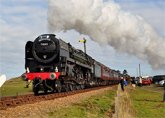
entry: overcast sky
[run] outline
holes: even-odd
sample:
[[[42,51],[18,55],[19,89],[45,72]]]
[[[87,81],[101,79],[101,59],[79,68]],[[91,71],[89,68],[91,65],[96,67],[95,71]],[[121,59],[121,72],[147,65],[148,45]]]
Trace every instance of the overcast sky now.
[[[8,79],[14,77],[21,75],[25,71],[24,66],[25,62],[24,61],[24,55],[25,57],[24,49],[26,42],[29,40],[33,41],[38,35],[48,33],[47,22],[47,8],[48,10],[47,0],[0,0],[0,74],[6,74]],[[137,76],[138,65],[141,64],[142,74],[145,75],[150,75],[165,74],[165,70],[162,69],[158,70],[153,70],[146,60],[141,60],[136,57],[135,56],[121,53],[117,53],[112,47],[108,46],[102,46],[90,40],[88,36],[84,36],[87,38],[87,53],[97,60],[110,67],[111,68],[122,71],[126,69],[131,76]],[[118,3],[122,9],[133,14],[136,14],[141,16],[155,29],[157,33],[163,37],[165,37],[165,0],[113,0]],[[57,37],[61,38],[70,43],[77,48],[83,49],[83,44],[77,42],[83,37],[83,36],[73,30],[64,33],[62,32],[56,33]],[[103,0],[106,1],[108,0]]]

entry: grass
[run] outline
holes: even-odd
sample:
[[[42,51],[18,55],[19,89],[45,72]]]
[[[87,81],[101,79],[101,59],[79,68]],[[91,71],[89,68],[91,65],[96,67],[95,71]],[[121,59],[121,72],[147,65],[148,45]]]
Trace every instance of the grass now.
[[[93,96],[90,98],[82,102],[77,104],[73,104],[73,105],[66,108],[62,108],[58,110],[51,112],[49,112],[49,117],[52,118],[105,118],[106,116],[110,117],[109,115],[113,113],[114,107],[114,99],[116,92],[115,90],[108,90],[110,91],[106,91],[104,94]]]
[[[146,89],[147,90],[161,93],[164,92],[163,87],[160,86],[155,84],[153,84],[149,86],[143,86],[142,89]]]
[[[0,89],[2,90],[0,90],[1,92],[1,97],[8,96],[14,96],[19,95],[26,94],[32,91],[32,87],[30,86],[29,88],[25,88],[25,81],[24,81],[19,77],[15,78],[14,78],[7,81],[5,83]]]
[[[130,86],[125,87],[125,89],[126,90],[122,91],[120,86],[119,84],[117,92],[117,96],[115,98],[115,111],[116,109],[114,116],[113,114],[113,118],[135,118],[136,116],[135,111],[133,107],[132,102],[130,98],[129,92],[128,91]]]
[[[142,88],[136,87],[136,89],[135,90],[131,90],[130,93],[131,98],[133,103],[133,105],[136,111],[136,114],[137,118],[164,118],[165,114],[165,103],[162,102],[163,97],[163,93],[161,92],[155,92],[155,90],[157,90],[156,86],[154,91],[154,87],[151,88],[153,89],[146,90],[147,87],[146,86],[144,90],[142,86]],[[148,88],[150,88],[149,86]]]

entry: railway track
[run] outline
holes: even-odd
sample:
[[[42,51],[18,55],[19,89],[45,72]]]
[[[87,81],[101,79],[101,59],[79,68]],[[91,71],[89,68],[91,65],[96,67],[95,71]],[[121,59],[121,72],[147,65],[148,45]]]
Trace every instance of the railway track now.
[[[37,102],[48,100],[52,100],[56,98],[59,98],[68,96],[76,94],[90,91],[104,88],[108,87],[110,86],[100,86],[102,87],[97,87],[85,89],[73,91],[58,93],[43,95],[35,96],[32,94],[23,95],[17,96],[5,97],[1,98],[0,105],[0,110],[6,110],[8,108],[19,106],[25,104],[31,104]],[[116,85],[112,85],[112,87],[114,86]]]

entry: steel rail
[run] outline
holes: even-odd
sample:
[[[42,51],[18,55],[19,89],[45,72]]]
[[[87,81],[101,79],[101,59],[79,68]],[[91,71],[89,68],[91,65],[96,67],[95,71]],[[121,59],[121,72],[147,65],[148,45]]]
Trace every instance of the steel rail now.
[[[6,110],[8,108],[19,106],[25,104],[31,104],[37,102],[48,100],[52,100],[58,98],[64,97],[72,95],[86,92],[94,90],[96,90],[108,87],[113,87],[116,85],[113,85],[109,86],[102,86],[91,88],[84,89],[72,91],[57,93],[50,94],[44,95],[40,94],[42,95],[34,96],[33,94],[21,95],[17,96],[3,97],[0,102],[0,110]]]

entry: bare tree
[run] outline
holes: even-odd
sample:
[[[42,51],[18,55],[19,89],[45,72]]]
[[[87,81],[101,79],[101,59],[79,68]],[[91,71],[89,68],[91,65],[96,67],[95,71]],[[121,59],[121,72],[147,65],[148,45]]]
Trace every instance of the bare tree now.
[[[123,75],[127,75],[128,73],[126,69],[124,70],[123,71]]]

